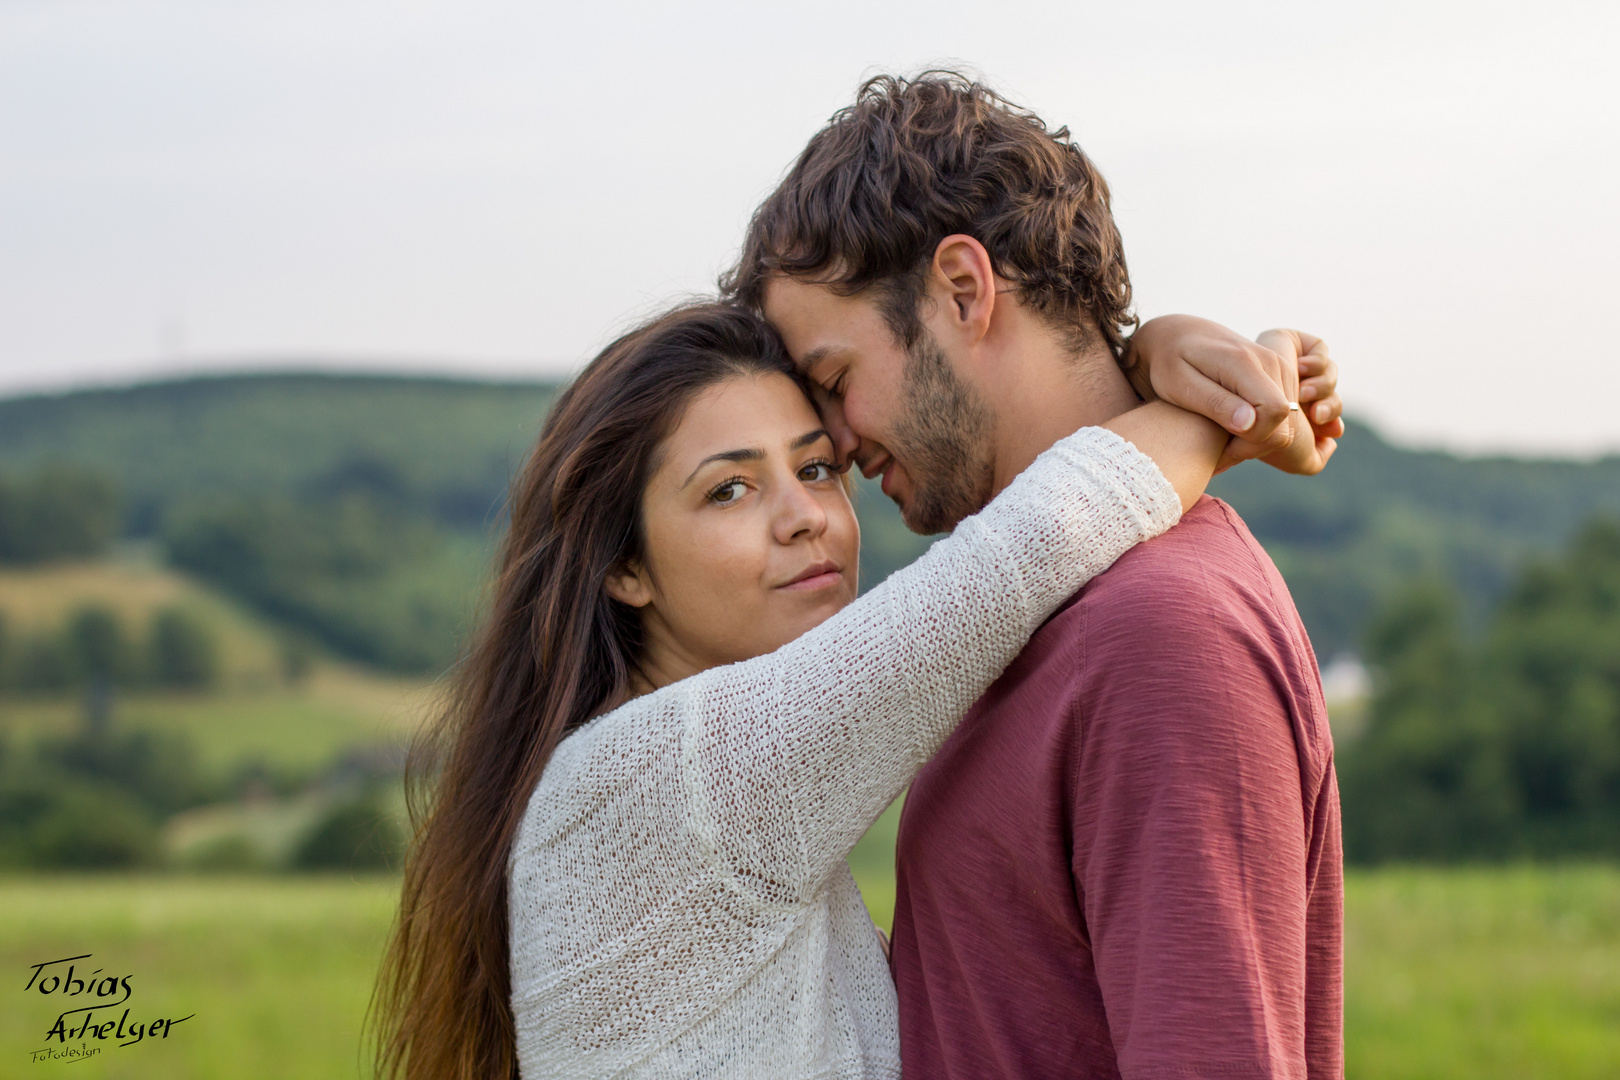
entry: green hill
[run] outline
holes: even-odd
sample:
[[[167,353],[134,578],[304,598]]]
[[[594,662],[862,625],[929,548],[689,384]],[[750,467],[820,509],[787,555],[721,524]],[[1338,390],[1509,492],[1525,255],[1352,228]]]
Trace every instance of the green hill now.
[[[445,533],[445,542],[407,544],[377,571],[374,608],[364,617],[336,619],[332,611],[365,606],[365,584],[327,582],[277,616],[295,623],[308,611],[312,633],[339,622],[343,634],[328,639],[353,655],[369,655],[354,640],[416,609],[432,641],[374,649],[370,660],[422,669],[425,655],[441,657],[467,605],[446,598],[472,596],[509,478],[529,448],[555,392],[555,385],[378,376],[278,374],[212,377],[0,400],[0,469],[21,472],[55,461],[89,466],[109,477],[124,495],[126,534],[153,536],[206,506],[273,498],[283,502],[237,513],[237,521],[273,520],[289,530],[343,503],[347,517],[381,533],[401,521]],[[1402,584],[1426,575],[1449,578],[1481,616],[1527,554],[1555,550],[1588,516],[1620,513],[1620,457],[1594,462],[1465,457],[1397,448],[1365,425],[1353,424],[1327,473],[1306,481],[1251,464],[1218,478],[1211,491],[1233,503],[1282,568],[1322,657],[1355,648],[1371,611]],[[890,502],[865,483],[859,505],[864,540],[863,583],[868,587],[925,549],[927,541],[905,532]],[[282,504],[317,508],[300,519]]]
[[[1245,466],[1218,477],[1210,490],[1233,504],[1281,569],[1322,658],[1343,650],[1358,651],[1362,632],[1373,612],[1403,586],[1424,577],[1449,581],[1467,601],[1469,622],[1477,628],[1527,557],[1561,550],[1582,523],[1596,516],[1620,516],[1620,456],[1587,463],[1568,460],[1461,456],[1442,452],[1406,450],[1389,443],[1364,424],[1351,423],[1329,468],[1317,478],[1288,477],[1268,468]]]
[[[157,530],[167,510],[202,497],[271,492],[304,495],[359,491],[416,508],[453,527],[478,530],[495,515],[508,478],[529,447],[556,390],[549,384],[313,374],[277,374],[206,378],[0,400],[0,465],[20,468],[55,460],[90,465],[113,478],[126,498],[128,529],[137,535]]]

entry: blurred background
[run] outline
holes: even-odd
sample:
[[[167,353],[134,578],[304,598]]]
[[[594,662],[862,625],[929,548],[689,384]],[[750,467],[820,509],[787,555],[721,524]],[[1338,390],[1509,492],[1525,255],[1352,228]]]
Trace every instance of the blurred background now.
[[[560,383],[630,322],[712,283],[734,257],[748,216],[808,138],[870,73],[962,65],[1073,134],[1110,180],[1142,316],[1192,311],[1250,333],[1285,324],[1326,336],[1340,364],[1351,427],[1327,473],[1304,481],[1251,465],[1217,480],[1283,571],[1319,654],[1334,724],[1346,841],[1346,1072],[1356,1078],[1620,1076],[1620,397],[1611,298],[1620,283],[1620,216],[1610,189],[1620,158],[1620,7],[1601,3],[1119,4],[648,4],[0,2],[0,911],[0,958],[22,986],[30,964],[79,953],[135,978],[140,1006],[193,1019],[160,1044],[114,1049],[76,1067],[103,1076],[354,1076],[362,1073],[361,1017],[398,888],[403,750],[476,613],[506,489]],[[861,498],[864,588],[925,550],[872,486]],[[13,989],[0,1014],[1,1073],[39,1047],[59,1008]],[[851,858],[878,922],[892,910],[893,809]]]

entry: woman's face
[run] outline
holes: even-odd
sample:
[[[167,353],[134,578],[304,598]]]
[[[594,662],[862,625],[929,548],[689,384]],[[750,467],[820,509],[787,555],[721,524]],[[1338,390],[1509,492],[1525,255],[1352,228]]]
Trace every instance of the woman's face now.
[[[774,650],[824,621],[856,596],[859,535],[856,519],[839,474],[834,471],[834,448],[814,409],[796,384],[784,375],[737,375],[695,396],[679,425],[663,445],[660,462],[643,495],[644,562],[608,579],[609,595],[640,608],[647,633],[642,669],[654,685],[663,685],[714,666],[743,660]]]

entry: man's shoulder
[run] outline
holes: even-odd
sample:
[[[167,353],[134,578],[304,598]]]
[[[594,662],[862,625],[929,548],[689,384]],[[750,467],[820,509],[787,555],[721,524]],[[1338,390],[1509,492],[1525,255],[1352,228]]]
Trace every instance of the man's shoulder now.
[[[1077,595],[1076,599],[1093,607],[1122,603],[1138,603],[1156,596],[1184,601],[1193,592],[1231,588],[1268,579],[1275,567],[1236,512],[1225,501],[1206,495],[1182,516],[1180,522],[1162,535],[1132,547]]]
[[[1292,611],[1291,599],[1274,595],[1282,581],[1272,561],[1231,506],[1207,494],[1165,534],[1132,547],[1066,602],[1042,629],[1077,634],[1085,621],[1127,615],[1129,625],[1145,633],[1164,622],[1203,618],[1241,598],[1246,606],[1256,602]]]
[[[1133,547],[1062,606],[1032,639],[1030,653],[1043,665],[1064,656],[1084,667],[1104,666],[1115,676],[1148,672],[1147,658],[1184,652],[1186,658],[1201,656],[1219,666],[1225,654],[1250,652],[1246,644],[1264,640],[1302,659],[1310,647],[1292,600],[1274,564],[1235,511],[1222,500],[1205,495],[1169,532]]]

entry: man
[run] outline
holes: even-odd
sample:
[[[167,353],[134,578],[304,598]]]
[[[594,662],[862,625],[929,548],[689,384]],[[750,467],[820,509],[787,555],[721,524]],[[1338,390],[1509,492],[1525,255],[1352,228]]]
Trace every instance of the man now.
[[[913,783],[901,821],[893,953],[905,1073],[913,1077],[1337,1078],[1342,1074],[1341,867],[1337,786],[1315,658],[1281,577],[1234,511],[1206,496],[1167,535],[1136,547],[1052,617]],[[754,218],[727,291],[766,313],[822,396],[828,425],[842,452],[881,483],[915,532],[943,532],[980,508],[1057,438],[1135,407],[1139,399],[1127,374],[1130,288],[1106,185],[1063,128],[1056,132],[979,85],[947,72],[907,80],[876,78],[815,138]],[[1308,418],[1295,413],[1283,427],[1288,446],[1234,447],[1231,458],[1258,455],[1293,472],[1319,471],[1339,430],[1332,369],[1315,342],[1279,334],[1266,340],[1285,355],[1311,345]],[[1234,395],[1232,430],[1261,427]]]

